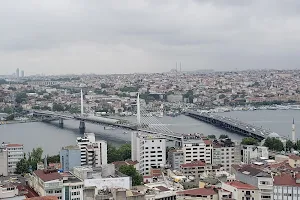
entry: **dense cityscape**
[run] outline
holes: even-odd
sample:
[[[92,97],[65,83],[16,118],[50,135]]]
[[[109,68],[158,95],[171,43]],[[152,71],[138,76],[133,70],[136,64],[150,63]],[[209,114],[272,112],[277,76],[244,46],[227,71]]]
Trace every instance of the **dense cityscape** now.
[[[274,133],[263,137],[256,137],[241,133],[245,137],[240,141],[233,141],[229,136],[222,134],[218,137],[204,132],[192,134],[178,134],[179,143],[174,143],[167,133],[153,133],[143,129],[127,130],[131,137],[131,143],[116,147],[104,140],[96,139],[95,134],[84,132],[81,137],[77,137],[76,144],[58,148],[59,155],[47,155],[40,146],[33,146],[31,152],[25,152],[22,142],[18,144],[2,141],[0,156],[1,189],[0,198],[24,199],[24,197],[35,199],[39,196],[48,196],[55,199],[117,199],[160,199],[164,200],[175,199],[211,199],[215,200],[240,199],[259,199],[263,200],[282,199],[286,196],[293,196],[297,199],[300,188],[298,177],[300,141],[296,140],[296,131],[294,121],[291,128],[292,140]],[[38,76],[26,76],[17,69],[12,76],[1,76],[1,126],[12,126],[17,123],[45,123],[45,118],[41,119],[31,113],[57,113],[61,116],[71,116],[78,117],[83,115],[101,119],[108,129],[120,128],[118,120],[134,115],[159,119],[164,116],[174,117],[185,114],[189,109],[199,113],[217,113],[234,111],[255,112],[255,110],[298,110],[300,70],[270,70],[223,72],[206,71],[184,72],[175,69],[168,73],[154,74]]]

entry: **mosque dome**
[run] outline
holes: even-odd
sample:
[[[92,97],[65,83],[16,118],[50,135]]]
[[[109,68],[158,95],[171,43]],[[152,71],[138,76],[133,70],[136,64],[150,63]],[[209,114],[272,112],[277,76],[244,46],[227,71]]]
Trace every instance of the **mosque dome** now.
[[[279,138],[280,137],[277,133],[273,132],[269,134],[268,137],[273,138]]]

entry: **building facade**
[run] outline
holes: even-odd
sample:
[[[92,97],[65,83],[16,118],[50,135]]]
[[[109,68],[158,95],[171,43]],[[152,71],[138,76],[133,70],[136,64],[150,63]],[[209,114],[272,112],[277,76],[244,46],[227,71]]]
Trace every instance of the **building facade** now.
[[[168,152],[168,163],[172,169],[176,170],[180,170],[180,165],[184,164],[184,155],[182,150],[172,150]]]
[[[79,147],[77,146],[66,146],[68,147],[63,147],[60,152],[60,162],[62,166],[62,169],[65,173],[65,171],[69,171],[73,169],[76,166],[81,166],[81,151]]]
[[[207,164],[202,161],[192,161],[194,162],[183,164],[181,166],[181,170],[180,168],[181,173],[185,176],[194,176],[192,177],[199,179],[201,176],[206,175],[204,176],[215,174],[220,171],[222,171],[222,169],[219,165],[215,165]]]
[[[240,200],[260,200],[259,194],[259,190],[255,187],[251,185],[243,183],[239,181],[234,181],[230,182],[222,182],[222,190],[219,194],[220,194],[219,199],[227,199],[225,198]],[[222,191],[228,196],[230,197],[224,197],[224,195]]]
[[[0,148],[0,175],[4,176],[8,176],[8,153],[6,148]]]
[[[91,143],[94,143],[95,141],[95,137],[94,133],[84,133],[84,136],[82,137],[78,137],[77,140],[77,145],[79,146],[81,153],[81,166],[86,165],[86,146]]]
[[[202,139],[202,137],[195,134],[195,135],[184,136],[183,138],[183,142],[182,149],[184,157],[184,163],[190,163],[194,161],[198,161],[199,160],[204,162],[208,164],[212,164],[212,158],[213,150],[212,143],[210,140]]]
[[[166,138],[155,135],[153,135],[142,133],[136,132],[132,132],[132,138],[131,143],[132,141],[131,149],[132,147],[132,160],[134,161],[138,161],[139,163],[140,173],[144,175],[149,175],[150,173],[150,167],[153,166],[158,166],[156,167],[164,166],[166,163]]]
[[[293,174],[295,175],[289,174],[280,174],[282,175],[274,176],[273,199],[276,200],[296,200],[300,199],[300,178],[299,174]]]
[[[263,157],[263,158],[268,159],[269,157],[268,151],[268,147],[261,146],[247,145],[243,145],[241,149],[242,151],[242,162],[246,164],[250,164],[253,160],[254,161]]]
[[[14,173],[16,169],[16,164],[23,158],[24,158],[23,144],[2,144],[2,148],[6,148],[7,152],[8,164],[8,173]]]
[[[88,144],[86,147],[86,164],[90,166],[97,167],[101,167],[99,166],[107,164],[107,145],[106,141],[96,141],[96,142]]]
[[[217,142],[213,142],[213,146],[212,163],[215,165],[222,165],[224,170],[228,172],[230,172],[232,164],[237,164],[235,156],[236,158],[235,144],[232,142],[226,142],[219,141]]]

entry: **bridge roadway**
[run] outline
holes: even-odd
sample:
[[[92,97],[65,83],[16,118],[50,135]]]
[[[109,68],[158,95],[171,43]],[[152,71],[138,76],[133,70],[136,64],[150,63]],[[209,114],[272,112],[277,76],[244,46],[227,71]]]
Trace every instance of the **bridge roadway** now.
[[[186,115],[196,119],[213,125],[232,132],[249,137],[251,137],[255,138],[259,140],[262,140],[268,137],[268,135],[272,133],[271,131],[249,124],[242,122],[238,120],[223,116],[216,115],[214,114],[201,112],[191,111],[186,111],[185,114]]]
[[[116,127],[128,130],[139,131],[148,133],[152,134],[156,134],[164,136],[169,140],[176,141],[178,146],[179,145],[180,145],[182,141],[182,134],[171,133],[159,132],[151,130],[145,128],[145,126],[141,127],[137,125],[139,124],[129,123],[128,121],[110,118],[102,117],[91,116],[69,115],[65,113],[58,112],[44,111],[36,110],[32,110],[31,113],[35,116],[41,116],[45,118],[41,121],[45,122],[59,120],[60,123],[63,123],[61,119],[72,119],[80,121],[80,126],[84,125],[85,126],[82,122],[86,122],[98,124],[103,125],[107,125]]]

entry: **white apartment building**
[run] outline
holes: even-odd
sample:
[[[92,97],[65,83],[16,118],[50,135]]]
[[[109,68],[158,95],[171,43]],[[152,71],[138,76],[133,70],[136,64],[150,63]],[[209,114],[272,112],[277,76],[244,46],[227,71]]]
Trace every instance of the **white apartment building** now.
[[[140,165],[140,173],[144,175],[149,175],[150,173],[150,167],[153,166],[157,166],[159,167],[166,164],[166,139],[163,137],[140,132],[132,132],[131,144],[132,152],[132,160],[134,161],[138,161]]]
[[[84,136],[82,137],[78,137],[77,140],[77,144],[79,147],[81,151],[81,166],[86,165],[86,146],[91,143],[94,143],[95,141],[95,137],[94,133],[84,133]]]
[[[202,139],[201,136],[199,136],[195,134],[196,135],[193,135],[183,136],[183,140],[182,149],[184,157],[184,163],[191,163],[192,161],[196,161],[200,160],[208,164],[212,164],[212,160],[213,148],[212,143],[210,140]]]
[[[173,150],[168,152],[168,163],[172,169],[176,170],[180,170],[180,165],[184,164],[184,158],[183,151],[181,150]]]
[[[4,176],[8,176],[8,153],[6,148],[0,148],[0,175]]]
[[[107,145],[106,141],[96,141],[96,142],[89,144],[86,147],[86,164],[90,166],[96,167],[100,167],[102,165],[107,164]]]
[[[269,157],[268,151],[268,147],[261,146],[247,145],[243,145],[241,149],[242,151],[242,162],[246,164],[250,164],[251,162],[256,160],[262,158],[268,159]]]
[[[8,183],[9,184],[0,185],[0,199],[9,199],[14,197],[18,195],[19,194],[19,190],[17,189],[16,185],[15,185]]]
[[[88,165],[90,165],[96,167],[100,166],[104,164],[107,164],[107,142],[102,140],[96,141],[94,133],[85,133],[83,137],[78,137],[77,140],[77,145],[79,146],[81,153],[81,166]]]
[[[274,176],[273,197],[273,199],[276,200],[296,200],[300,199],[300,178],[299,174],[292,175],[290,174],[280,174],[282,175]]]
[[[8,173],[14,173],[16,169],[16,164],[23,158],[24,158],[23,144],[2,144],[2,148],[6,148],[8,156],[7,154],[8,169]]]
[[[238,181],[233,181],[231,182],[222,182],[221,190],[219,192],[219,199],[226,199],[245,200],[259,200],[259,190],[254,186]]]

